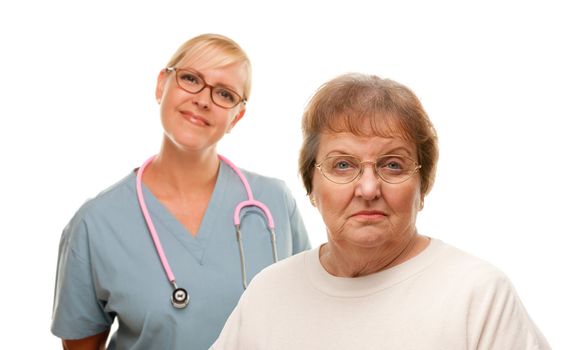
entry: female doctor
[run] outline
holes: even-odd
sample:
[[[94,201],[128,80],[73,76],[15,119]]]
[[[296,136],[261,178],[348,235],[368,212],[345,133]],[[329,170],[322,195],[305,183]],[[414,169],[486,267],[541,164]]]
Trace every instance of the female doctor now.
[[[107,345],[107,349],[209,349],[250,279],[263,268],[277,260],[310,248],[308,238],[294,199],[282,181],[240,170],[217,152],[217,142],[238,123],[244,115],[251,85],[251,64],[245,52],[232,40],[220,35],[207,34],[193,38],[181,46],[158,76],[156,91],[164,133],[160,151],[120,181],[102,192],[81,207],[64,230],[60,244],[51,332],[61,338],[65,349],[104,349],[113,320],[117,319],[119,327]]]

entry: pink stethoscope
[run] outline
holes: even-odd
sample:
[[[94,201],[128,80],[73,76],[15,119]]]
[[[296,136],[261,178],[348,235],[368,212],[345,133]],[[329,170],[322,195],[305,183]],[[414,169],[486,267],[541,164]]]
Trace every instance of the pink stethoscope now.
[[[152,156],[140,167],[137,173],[136,187],[139,205],[147,225],[158,255],[167,277],[174,289],[171,298],[171,302],[174,307],[180,309],[185,308],[189,301],[189,296],[186,290],[177,286],[175,278],[166,257],[155,227],[146,205],[143,194],[142,185],[142,179],[144,170],[157,156]],[[238,176],[246,190],[248,199],[239,203],[234,210],[234,223],[239,251],[243,284],[243,288],[246,289],[248,285],[247,280],[245,258],[241,234],[241,227],[240,212],[245,207],[253,206],[259,208],[267,218],[271,241],[271,244],[274,262],[278,261],[276,246],[274,224],[273,218],[267,206],[261,202],[255,200],[249,184],[243,173],[229,160],[221,155],[217,156],[232,169]]]

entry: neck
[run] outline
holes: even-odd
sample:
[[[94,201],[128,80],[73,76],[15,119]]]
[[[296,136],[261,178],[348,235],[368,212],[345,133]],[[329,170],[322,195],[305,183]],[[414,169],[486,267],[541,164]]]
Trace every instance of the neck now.
[[[156,158],[148,167],[144,173],[143,181],[150,189],[159,194],[164,196],[184,196],[188,194],[192,194],[209,187],[213,188],[218,174],[219,166],[220,162],[215,148],[198,152],[187,152],[174,149],[167,147],[163,147]]]
[[[384,246],[371,248],[354,247],[349,244],[341,244],[331,241],[320,248],[320,260],[324,268],[331,274],[338,277],[357,277],[372,274],[398,265],[412,258],[420,253],[428,246],[430,239],[427,237],[419,235],[415,232],[410,238]]]

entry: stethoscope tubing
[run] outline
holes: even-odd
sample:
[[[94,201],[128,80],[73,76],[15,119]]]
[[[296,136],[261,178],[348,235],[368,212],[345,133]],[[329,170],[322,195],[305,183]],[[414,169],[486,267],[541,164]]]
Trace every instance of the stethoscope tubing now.
[[[235,225],[240,225],[240,211],[245,207],[251,206],[255,206],[259,208],[264,212],[266,216],[268,221],[268,225],[269,229],[274,229],[274,221],[269,209],[266,205],[260,202],[255,200],[252,191],[248,182],[246,178],[238,168],[229,160],[223,156],[219,154],[219,158],[232,168],[237,175],[241,181],[247,193],[248,200],[239,203],[235,209],[233,219]]]
[[[174,289],[171,300],[174,307],[181,309],[185,307],[188,303],[189,297],[186,290],[177,286],[175,277],[168,261],[161,243],[155,226],[147,208],[143,194],[143,182],[142,180],[145,169],[158,155],[154,155],[146,160],[142,166],[138,169],[136,179],[136,187],[138,202],[160,261],[163,267],[168,280]],[[250,186],[245,176],[232,162],[222,155],[217,156],[232,169],[236,173],[244,187],[247,194],[248,199],[239,203],[234,210],[234,215],[233,219],[236,232],[236,237],[240,255],[242,280],[243,280],[243,288],[246,289],[248,285],[246,271],[246,264],[241,232],[241,218],[240,213],[243,208],[251,206],[258,207],[264,214],[267,219],[267,225],[269,229],[274,263],[278,261],[274,221],[270,211],[264,203],[255,200]]]
[[[136,178],[136,187],[139,204],[153,242],[159,257],[161,263],[164,269],[169,282],[175,286],[175,277],[171,268],[168,262],[157,232],[144,200],[142,181],[143,173],[145,169],[158,155],[154,155],[146,160],[143,165],[139,169]]]

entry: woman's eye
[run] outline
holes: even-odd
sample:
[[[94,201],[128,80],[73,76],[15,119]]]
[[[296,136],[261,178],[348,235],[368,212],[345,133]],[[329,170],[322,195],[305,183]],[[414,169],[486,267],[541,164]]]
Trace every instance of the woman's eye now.
[[[351,169],[355,167],[353,162],[348,160],[342,159],[337,159],[333,164],[333,168],[337,170],[346,170]]]
[[[341,162],[336,163],[336,168],[340,169],[344,169],[349,168],[350,164],[344,161],[339,161]]]
[[[401,166],[403,165],[398,162],[392,161],[387,164],[387,167],[391,169],[400,169],[404,168]]]
[[[188,73],[184,73],[180,76],[180,80],[187,83],[192,85],[196,85],[200,83],[200,78],[194,74]]]
[[[392,157],[390,158],[382,159],[378,161],[378,167],[379,169],[392,170],[403,170],[405,166],[404,167],[404,162],[400,159]]]
[[[231,102],[235,102],[236,100],[235,96],[233,93],[226,89],[216,89],[217,91],[215,92],[217,96],[221,99],[225,101]]]

